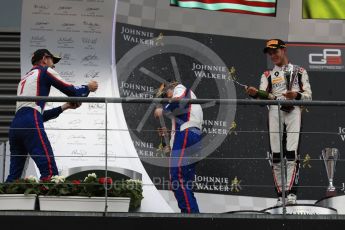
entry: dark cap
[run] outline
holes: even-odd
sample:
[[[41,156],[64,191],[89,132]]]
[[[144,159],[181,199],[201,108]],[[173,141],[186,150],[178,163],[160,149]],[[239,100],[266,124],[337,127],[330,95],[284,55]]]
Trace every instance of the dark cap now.
[[[267,41],[266,46],[263,51],[265,53],[267,53],[269,49],[273,49],[286,48],[286,46],[285,42],[279,39],[271,39]]]
[[[61,59],[62,58],[56,55],[53,55],[49,50],[45,49],[39,49],[35,51],[32,56],[31,61],[32,65],[38,61],[39,61],[45,56],[51,57],[53,59],[53,63],[55,64],[59,62]]]

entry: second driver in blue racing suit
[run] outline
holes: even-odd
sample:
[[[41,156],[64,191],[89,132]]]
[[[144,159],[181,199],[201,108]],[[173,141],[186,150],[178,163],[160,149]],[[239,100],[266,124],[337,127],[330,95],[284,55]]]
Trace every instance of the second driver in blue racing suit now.
[[[172,120],[172,124],[170,144],[171,151],[170,160],[170,176],[171,188],[174,194],[180,209],[182,213],[199,213],[198,203],[193,191],[193,183],[195,176],[195,168],[196,164],[193,160],[193,158],[201,154],[202,148],[201,144],[203,112],[200,104],[189,104],[179,101],[182,99],[196,99],[196,96],[192,90],[177,82],[172,82],[168,84],[162,84],[159,91],[162,91],[161,98],[169,98],[174,100],[160,108],[156,108],[154,115],[157,119],[163,116],[166,116]]]

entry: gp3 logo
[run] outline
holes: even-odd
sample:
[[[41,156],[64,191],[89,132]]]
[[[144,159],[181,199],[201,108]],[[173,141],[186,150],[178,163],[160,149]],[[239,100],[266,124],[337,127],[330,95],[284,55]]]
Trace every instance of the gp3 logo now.
[[[342,64],[342,53],[340,49],[323,49],[323,53],[313,53],[309,54],[309,62],[310,64],[323,65],[327,65],[325,64],[332,65],[338,65]]]

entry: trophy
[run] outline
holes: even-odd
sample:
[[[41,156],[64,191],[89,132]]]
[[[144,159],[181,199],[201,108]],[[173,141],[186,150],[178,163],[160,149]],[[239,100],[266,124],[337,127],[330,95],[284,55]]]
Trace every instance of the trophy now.
[[[294,80],[295,82],[296,75],[294,67],[291,65],[289,64],[283,67],[283,69],[284,76],[286,83],[286,87],[288,91],[291,91]],[[290,113],[293,109],[294,111],[294,106],[290,105],[283,105],[282,107],[281,105],[281,110],[285,112]]]
[[[322,157],[324,161],[326,169],[328,179],[329,183],[326,194],[328,196],[335,196],[336,194],[336,189],[333,184],[334,174],[335,173],[336,161],[337,161],[339,157],[339,153],[338,149],[334,148],[324,148],[326,149],[322,150]]]

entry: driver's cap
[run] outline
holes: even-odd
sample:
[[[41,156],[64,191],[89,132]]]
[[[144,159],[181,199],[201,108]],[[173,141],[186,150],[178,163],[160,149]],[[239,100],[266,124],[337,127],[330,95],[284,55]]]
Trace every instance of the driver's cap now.
[[[45,56],[48,56],[52,58],[54,64],[58,63],[61,59],[62,58],[58,56],[51,53],[49,50],[45,49],[39,49],[35,51],[32,56],[31,61],[32,65],[34,65],[34,63],[40,60]]]
[[[266,42],[266,46],[263,51],[265,53],[267,53],[269,49],[273,49],[286,48],[286,46],[285,42],[279,39],[271,39]]]

